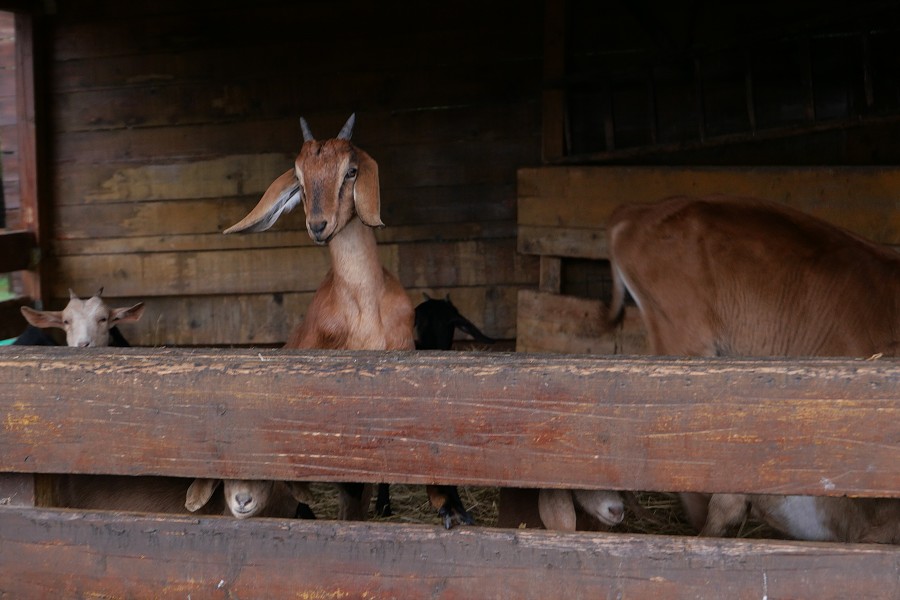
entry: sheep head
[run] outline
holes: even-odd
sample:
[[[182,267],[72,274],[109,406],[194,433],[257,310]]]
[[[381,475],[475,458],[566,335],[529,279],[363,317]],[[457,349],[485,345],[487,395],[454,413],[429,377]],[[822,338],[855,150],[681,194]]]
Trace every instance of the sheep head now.
[[[227,233],[268,230],[284,212],[289,212],[301,201],[305,210],[307,231],[314,242],[325,245],[355,217],[370,227],[383,227],[380,215],[380,195],[377,163],[366,153],[350,142],[356,115],[351,115],[336,138],[319,141],[314,138],[306,121],[301,118],[301,127],[304,140],[299,154],[295,160],[294,168],[285,172],[270,185],[257,205],[244,219],[223,232]]]

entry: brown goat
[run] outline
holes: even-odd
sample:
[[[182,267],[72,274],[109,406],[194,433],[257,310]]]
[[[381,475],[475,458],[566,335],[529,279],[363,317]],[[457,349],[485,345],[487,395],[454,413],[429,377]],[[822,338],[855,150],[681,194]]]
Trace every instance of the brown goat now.
[[[380,214],[380,193],[377,163],[367,154],[349,141],[356,117],[352,114],[335,139],[315,140],[304,118],[301,123],[304,141],[293,167],[277,178],[269,187],[255,208],[240,222],[228,229],[224,233],[260,231],[270,228],[282,214],[302,202],[306,215],[306,228],[313,241],[329,247],[331,267],[315,294],[303,321],[290,335],[284,347],[295,349],[414,350],[413,307],[399,280],[382,266],[378,257],[374,228],[383,226]],[[449,528],[455,522],[472,522],[462,505],[441,494],[438,486],[427,486],[430,500]],[[360,486],[348,485],[343,488],[341,514],[350,518],[365,518],[371,485]]]
[[[759,200],[716,196],[707,198],[674,197],[656,204],[620,206],[611,217],[608,226],[609,249],[614,283],[610,319],[614,323],[621,315],[627,290],[636,302],[648,334],[651,352],[660,355],[716,356],[844,356],[867,357],[877,353],[895,356],[900,338],[900,256],[847,231],[791,209]],[[832,497],[766,496],[714,494],[707,506],[708,495],[683,493],[682,498],[691,523],[705,535],[721,535],[726,527],[751,507],[774,526],[797,538],[892,540],[891,526],[876,522],[887,515],[900,516],[900,500],[875,501]],[[841,514],[846,521],[839,525],[833,523]],[[873,505],[889,509],[867,510]],[[864,532],[855,537],[848,531]]]

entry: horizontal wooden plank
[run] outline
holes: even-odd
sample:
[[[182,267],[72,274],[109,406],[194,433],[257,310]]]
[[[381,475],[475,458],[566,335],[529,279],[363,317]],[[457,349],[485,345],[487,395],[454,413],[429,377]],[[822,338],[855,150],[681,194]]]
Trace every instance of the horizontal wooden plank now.
[[[604,305],[600,301],[531,290],[523,289],[518,292],[517,317],[517,352],[545,352],[591,354],[615,354],[615,338],[613,333],[604,327]]]
[[[704,195],[721,193],[759,197],[791,206],[848,229],[880,243],[900,245],[900,169],[892,167],[557,167],[519,169],[519,224],[528,226],[603,229],[612,210],[619,204],[656,201],[672,195]]]
[[[516,351],[521,352],[533,352],[573,354],[647,354],[646,338],[639,312],[631,307],[627,307],[622,323],[611,331],[602,326],[607,317],[607,306],[598,300],[523,289],[518,291],[517,308],[517,326]]]
[[[105,202],[101,207],[91,203],[58,206],[54,215],[57,221],[56,237],[64,243],[81,240],[79,247],[90,247],[91,242],[102,244],[112,239],[122,244],[130,244],[133,237],[166,237],[209,234],[219,234],[247,214],[258,201],[262,191],[257,196],[218,196],[214,198],[194,198],[186,196],[169,200],[132,200],[121,202]],[[511,186],[474,186],[409,190],[383,190],[384,196],[391,199],[382,206],[382,220],[389,226],[377,232],[381,240],[406,241],[444,239],[478,236],[498,228],[498,221],[509,222],[510,235],[514,235],[514,193]],[[300,209],[281,218],[274,231],[299,231],[295,245],[311,244],[305,229],[304,211]],[[181,192],[205,192],[187,185]],[[422,194],[429,196],[429,203],[422,203]],[[104,219],[97,219],[98,210],[102,211]],[[244,239],[255,236],[232,236]]]
[[[142,319],[136,323],[124,324],[120,328],[131,344],[137,346],[163,346],[280,345],[284,343],[290,330],[302,321],[312,297],[313,292],[293,293],[159,297],[122,297],[106,296],[106,302],[111,306],[129,306],[139,301],[145,302],[145,311]],[[458,309],[487,334],[498,339],[514,339],[516,334],[515,301],[517,286],[478,286],[474,287],[438,288],[411,288],[406,291],[414,305],[423,300],[423,292],[442,299],[447,292]],[[63,306],[69,301],[67,295],[54,300],[54,306]]]
[[[263,235],[235,235],[223,236],[220,231],[202,234],[177,234],[141,235],[129,237],[63,239],[53,242],[56,256],[164,252],[204,251],[309,246],[314,245],[305,229],[302,214],[299,218],[292,215],[284,216],[273,230],[268,231]],[[482,239],[515,238],[516,228],[514,221],[484,221],[482,222],[442,223],[431,225],[392,225],[375,231],[376,238],[380,244],[399,243],[422,241],[448,241]]]
[[[36,238],[33,232],[27,231],[1,231],[0,236],[0,273],[6,273],[14,271],[28,269],[36,258],[33,254],[36,249]]]
[[[391,90],[391,102],[400,107],[424,107],[468,104],[476,97],[482,103],[518,96],[529,96],[532,89],[529,79],[537,70],[537,60],[506,63],[495,59],[490,66],[503,66],[503,76],[499,77],[484,63],[478,65],[418,64],[402,68],[396,65],[373,64],[365,69],[357,59],[350,66],[344,59],[342,77],[336,77],[334,70],[322,71],[304,66],[321,61],[298,60],[297,54],[274,62],[267,54],[269,48],[248,48],[245,43],[234,50],[245,54],[244,59],[231,62],[230,76],[212,82],[208,76],[197,80],[165,80],[166,69],[154,74],[145,82],[134,79],[119,86],[67,91],[57,90],[56,104],[59,127],[62,132],[90,131],[132,128],[171,127],[233,121],[242,119],[263,120],[282,117],[301,106],[306,114],[337,108],[335,99],[353,97],[359,99],[376,99],[387,81],[400,77],[407,77],[417,82],[415,86],[398,86]],[[304,78],[284,78],[284,68],[290,65],[304,70]],[[132,61],[129,72],[134,78],[139,77]],[[367,37],[360,42],[376,48]],[[204,58],[223,60],[222,56],[214,58],[208,52]],[[362,111],[373,104],[355,107]],[[431,40],[425,47],[434,47],[435,41]],[[308,93],[310,88],[317,90],[313,96]]]
[[[168,170],[175,171],[177,167],[171,165],[213,163],[223,156],[269,154],[277,150],[289,155],[299,151],[299,134],[296,116],[281,119],[240,121],[236,123],[200,124],[187,126],[116,130],[69,134],[59,137],[58,173],[54,177],[53,188],[61,204],[77,204],[86,201],[120,200],[114,194],[118,191],[133,197],[149,193],[159,193],[154,198],[163,199],[179,193],[181,188],[163,183],[158,179]],[[491,140],[461,140],[439,143],[388,145],[376,140],[372,143],[357,142],[378,162],[382,189],[512,183],[518,166],[538,162],[537,151],[529,142],[531,136],[523,135]],[[292,161],[287,159],[276,175],[291,167]],[[236,182],[224,181],[221,185],[234,187]],[[144,188],[152,183],[160,188]],[[365,123],[360,115],[357,123]]]
[[[57,279],[50,292],[53,297],[68,297],[68,287],[77,290],[93,290],[103,284],[111,296],[146,297],[153,296],[311,292],[318,288],[330,266],[330,258],[326,248],[315,246],[237,249],[231,251],[179,252],[61,256],[56,262]],[[516,254],[514,239],[402,244],[379,244],[378,249],[383,266],[398,276],[405,287],[442,287],[529,284],[538,280],[538,258]]]
[[[900,593],[900,549],[890,546],[766,542],[605,534],[560,534],[531,530],[463,528],[448,532],[430,526],[302,521],[141,516],[0,508],[0,594],[11,597],[77,597],[178,598],[234,597],[311,598],[576,598],[617,596],[627,598],[723,598],[744,599],[801,597],[893,599]]]
[[[518,251],[525,254],[549,256],[597,259],[607,259],[608,255],[605,228],[589,229],[568,227],[536,226],[520,225],[518,231]]]
[[[7,412],[0,426],[0,472],[154,474],[199,477],[464,484],[538,487],[881,496],[900,496],[900,417],[896,400],[900,386],[900,361],[829,360],[610,358],[463,352],[308,352],[273,350],[180,350],[32,348],[0,348],[0,404]]]

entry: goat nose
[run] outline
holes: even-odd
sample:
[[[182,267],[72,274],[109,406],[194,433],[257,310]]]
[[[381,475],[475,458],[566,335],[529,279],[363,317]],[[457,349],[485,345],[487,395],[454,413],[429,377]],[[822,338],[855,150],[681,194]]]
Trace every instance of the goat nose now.
[[[238,504],[241,508],[245,508],[252,500],[252,496],[247,493],[240,493],[235,495],[235,499]]]
[[[85,348],[90,346],[90,341],[88,340],[86,341],[84,341],[78,342],[77,347]]]
[[[310,232],[314,235],[318,236],[324,231],[327,226],[327,221],[323,221],[311,222],[308,224]]]

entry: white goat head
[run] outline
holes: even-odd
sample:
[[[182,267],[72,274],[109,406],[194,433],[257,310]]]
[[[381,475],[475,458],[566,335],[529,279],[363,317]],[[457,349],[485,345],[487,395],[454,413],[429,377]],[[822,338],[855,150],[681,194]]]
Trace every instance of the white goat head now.
[[[377,163],[365,152],[350,142],[355,119],[355,113],[347,121],[336,138],[320,141],[314,138],[304,118],[300,119],[304,142],[293,168],[282,174],[270,185],[257,205],[242,221],[227,229],[224,233],[263,231],[270,228],[284,212],[291,211],[301,200],[305,211],[307,231],[316,244],[326,244],[355,216],[370,227],[383,227],[380,215],[380,196]]]
[[[142,302],[126,308],[109,308],[101,298],[102,286],[95,295],[83,301],[70,289],[70,301],[62,311],[39,311],[26,306],[21,307],[22,314],[31,325],[41,328],[60,328],[66,331],[67,345],[71,347],[105,347],[110,345],[110,329],[121,323],[138,321],[145,310]]]
[[[223,484],[223,488],[227,510],[234,516],[241,519],[257,516],[286,518],[295,516],[297,502],[308,504],[313,500],[308,484],[300,482],[284,482],[249,480],[227,480],[198,478],[192,482],[186,493],[185,506],[190,512],[196,512],[210,501],[219,484]],[[285,500],[292,499],[294,504],[285,505]]]

